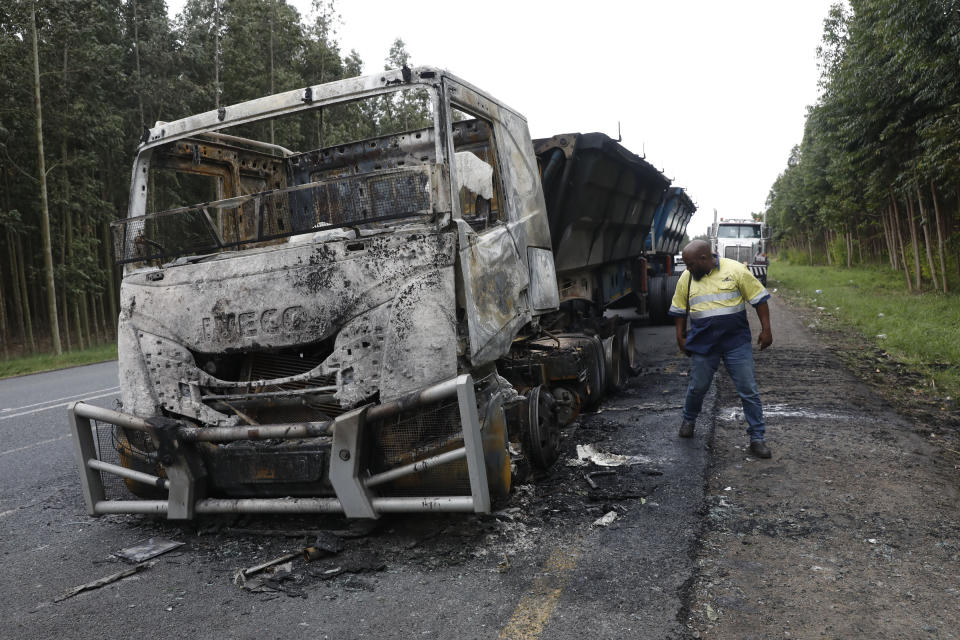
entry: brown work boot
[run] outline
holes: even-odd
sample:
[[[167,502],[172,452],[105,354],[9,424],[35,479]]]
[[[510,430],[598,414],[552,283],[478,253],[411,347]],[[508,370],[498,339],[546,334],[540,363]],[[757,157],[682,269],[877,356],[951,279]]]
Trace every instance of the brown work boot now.
[[[756,440],[755,441],[751,441],[749,449],[754,456],[758,458],[767,459],[771,458],[772,453],[763,440]]]
[[[680,438],[691,438],[694,434],[695,422],[686,420],[683,420],[679,430],[678,434]]]

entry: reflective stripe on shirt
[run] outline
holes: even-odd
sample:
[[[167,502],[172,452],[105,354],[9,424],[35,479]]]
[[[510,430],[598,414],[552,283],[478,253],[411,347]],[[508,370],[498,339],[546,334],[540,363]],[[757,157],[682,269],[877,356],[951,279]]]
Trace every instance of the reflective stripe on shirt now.
[[[733,314],[741,312],[745,310],[745,303],[741,302],[740,304],[732,307],[722,307],[700,311],[691,311],[689,316],[693,319],[699,319]],[[737,297],[739,297],[739,293],[737,293]]]
[[[733,290],[735,291],[711,294],[706,294],[695,296],[690,299],[690,303],[691,307],[697,304],[709,302],[729,300],[741,297],[739,290]]]

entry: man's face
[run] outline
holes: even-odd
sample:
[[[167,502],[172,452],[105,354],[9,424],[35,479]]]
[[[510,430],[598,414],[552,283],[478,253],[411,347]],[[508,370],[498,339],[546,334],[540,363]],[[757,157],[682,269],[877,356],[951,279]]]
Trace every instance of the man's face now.
[[[708,274],[714,268],[714,259],[712,254],[708,251],[703,251],[696,254],[683,256],[686,265],[692,276],[695,280],[699,280]]]

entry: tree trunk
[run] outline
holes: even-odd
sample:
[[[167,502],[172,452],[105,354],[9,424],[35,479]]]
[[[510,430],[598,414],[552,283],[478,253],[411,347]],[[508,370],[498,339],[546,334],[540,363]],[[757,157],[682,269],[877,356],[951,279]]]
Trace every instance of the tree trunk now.
[[[882,221],[884,229],[884,238],[887,250],[889,263],[892,269],[897,269],[895,240],[892,230],[892,211],[889,203],[886,212],[882,212]]]
[[[36,139],[41,202],[41,228],[46,286],[46,294],[52,346],[54,353],[59,356],[62,352],[59,329],[50,226],[50,219],[47,190],[42,125],[42,107],[40,87],[38,40],[35,5],[31,5],[31,31],[33,39],[33,50],[34,92],[36,119]]]
[[[276,11],[276,3],[271,1],[270,5],[269,34],[269,65],[270,95],[275,94],[274,45],[274,19]],[[274,119],[270,119],[269,123],[270,129],[270,140],[271,144],[275,144],[275,136]]]
[[[72,322],[74,326],[79,349],[83,350],[86,345],[85,343],[80,320],[80,310],[76,291],[69,291],[69,308],[65,307],[65,312],[68,316],[72,315]],[[73,264],[74,258],[74,226],[72,213],[68,207],[65,213],[65,232],[68,251],[67,254],[67,265]],[[68,203],[70,198],[69,187],[69,183],[67,180],[67,192],[66,196]]]
[[[21,298],[23,305],[22,310],[25,328],[25,338],[30,353],[36,352],[36,343],[34,338],[32,318],[29,291],[27,285],[23,255],[23,246],[20,236],[16,235],[16,250],[20,284],[21,290]]]
[[[220,77],[219,73],[220,57],[220,0],[214,0],[214,31],[215,49],[214,53],[215,71],[215,80],[214,84],[215,92],[215,109],[219,110],[220,102]]]
[[[887,222],[890,236],[889,241],[890,259],[892,268],[899,271],[899,251],[900,251],[895,224],[892,206],[888,205],[888,211]]]
[[[88,296],[85,292],[81,292],[78,297],[81,309],[80,313],[82,325],[82,330],[88,346],[93,346],[93,341],[90,328],[88,302],[87,300]]]
[[[2,265],[0,265],[0,344],[2,344],[2,350],[4,359],[9,358],[8,343],[9,339],[7,321],[6,307],[3,286],[3,282]]]
[[[141,72],[141,67],[139,51],[138,22],[138,15],[137,8],[138,0],[132,0],[134,37],[135,66],[136,74],[136,89],[138,104],[141,132],[145,126],[145,120],[142,91]]]
[[[24,306],[21,297],[21,290],[19,284],[19,276],[18,265],[16,257],[16,248],[14,242],[14,235],[12,231],[8,229],[6,235],[7,240],[8,256],[10,268],[10,280],[13,297],[13,305],[15,313],[14,320],[16,321],[19,338],[24,342],[24,346],[26,346],[26,333],[25,322],[23,312]]]
[[[911,277],[905,253],[905,246],[902,234],[898,209],[896,201],[891,191],[890,196],[893,210],[895,227],[900,248],[900,255],[905,273],[908,292],[912,292],[913,289],[911,281]]]
[[[825,246],[827,262],[827,266],[832,266],[832,258],[830,248],[830,233],[828,229],[824,229]]]
[[[924,238],[925,252],[927,257],[930,274],[934,290],[940,291],[939,280],[933,259],[930,241],[929,227],[929,223],[923,203],[918,181],[915,177],[916,194],[918,199],[918,206],[921,218],[921,227],[923,231]]]
[[[106,282],[106,289],[108,298],[110,317],[109,327],[114,335],[116,334],[118,318],[117,287],[115,272],[115,262],[113,256],[113,246],[109,222],[104,221],[102,236],[103,234],[104,262],[104,270]]]
[[[104,295],[100,294],[97,296],[98,302],[98,306],[102,330],[103,340],[104,343],[111,341],[109,326],[107,321],[106,310]]]
[[[945,268],[944,247],[944,243],[941,219],[935,187],[933,180],[931,178],[930,187],[935,216],[935,220],[937,232],[937,236],[938,254],[942,279],[942,289],[944,293],[948,292],[947,276]]]
[[[907,213],[914,259],[915,275],[915,285],[918,290],[922,289],[920,254],[915,222],[915,214],[911,198],[905,198],[907,209]]]

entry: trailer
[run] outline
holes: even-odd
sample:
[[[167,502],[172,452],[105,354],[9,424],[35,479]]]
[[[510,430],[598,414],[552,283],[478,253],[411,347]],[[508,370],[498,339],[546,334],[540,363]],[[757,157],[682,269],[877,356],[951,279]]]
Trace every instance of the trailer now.
[[[670,187],[665,194],[655,214],[653,223],[647,241],[647,261],[650,266],[651,275],[648,281],[647,307],[651,321],[656,324],[664,324],[673,322],[668,313],[676,286],[684,267],[682,260],[676,259],[681,250],[687,226],[697,208],[685,189],[678,187]]]
[[[603,134],[568,134],[533,143],[523,116],[442,68],[417,67],[307,87],[156,125],[145,133],[132,169],[129,215],[113,224],[114,247],[123,271],[118,339],[122,407],[115,411],[76,402],[68,411],[88,514],[154,513],[181,520],[207,513],[336,513],[372,519],[386,512],[488,511],[526,468],[551,466],[559,454],[559,428],[622,384],[636,365],[630,322],[610,313],[619,305],[646,306],[650,264],[645,244],[670,183],[659,171]],[[676,237],[677,222],[667,222],[657,237]]]

